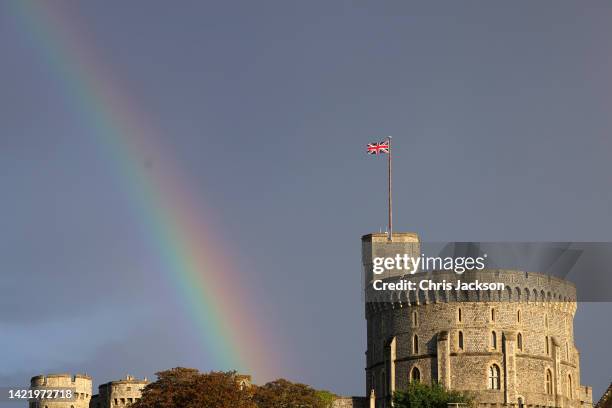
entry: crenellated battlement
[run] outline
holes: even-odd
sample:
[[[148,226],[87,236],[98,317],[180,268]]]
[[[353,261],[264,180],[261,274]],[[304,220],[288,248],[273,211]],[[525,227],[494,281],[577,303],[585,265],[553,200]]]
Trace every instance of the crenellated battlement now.
[[[388,241],[385,234],[370,234],[362,237],[362,250],[367,328],[366,374],[366,396],[374,391],[376,408],[389,407],[394,390],[405,389],[410,381],[437,382],[448,388],[472,393],[479,408],[497,407],[566,408],[575,406],[590,407],[593,399],[587,387],[581,385],[579,353],[575,345],[573,321],[577,306],[576,286],[567,280],[541,273],[509,269],[474,269],[459,273],[451,270],[410,273],[398,266],[373,269],[374,263],[382,264],[380,258],[397,258],[403,254],[420,255],[420,245],[417,234],[393,233],[393,241]],[[386,284],[385,290],[375,290],[374,281]]]
[[[416,290],[389,291],[376,291],[371,286],[366,289],[366,313],[373,313],[380,310],[423,305],[437,303],[462,302],[520,302],[545,305],[552,308],[563,310],[570,313],[575,313],[576,307],[576,289],[574,284],[566,280],[539,273],[511,270],[497,270],[467,271],[463,274],[458,274],[451,271],[439,271],[392,277],[384,279],[384,283],[397,283],[403,281],[414,282]],[[423,280],[427,280],[436,283],[446,283],[455,288],[458,281],[471,282],[503,283],[505,288],[501,290],[478,291],[474,290],[421,290],[418,283]]]
[[[128,406],[141,398],[143,390],[149,382],[147,378],[139,379],[126,374],[126,377],[119,380],[111,381],[100,385],[98,389],[98,394],[94,395],[91,401],[90,408],[104,408]]]
[[[69,407],[78,408],[88,408],[92,393],[92,377],[85,374],[78,374],[72,375],[68,373],[61,373],[57,374],[52,374],[40,375],[32,377],[30,381],[31,385],[31,389],[71,389],[75,396],[74,400],[65,401],[54,399],[44,399],[40,400],[38,405],[41,407],[56,408],[65,408]]]

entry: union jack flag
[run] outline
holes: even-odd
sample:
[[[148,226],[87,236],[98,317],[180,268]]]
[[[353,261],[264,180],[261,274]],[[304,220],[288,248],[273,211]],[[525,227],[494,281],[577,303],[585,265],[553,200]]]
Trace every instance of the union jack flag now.
[[[367,153],[371,155],[375,155],[385,153],[389,154],[389,142],[387,139],[386,141],[370,143],[367,146]]]

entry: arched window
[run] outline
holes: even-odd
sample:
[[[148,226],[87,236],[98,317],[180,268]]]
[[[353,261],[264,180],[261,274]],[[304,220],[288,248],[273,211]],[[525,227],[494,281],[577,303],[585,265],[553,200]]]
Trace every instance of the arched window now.
[[[518,400],[518,408],[523,408],[524,406],[524,401],[522,397],[519,397]]]
[[[491,345],[492,349],[497,349],[497,336],[495,331],[492,331],[491,334]]]
[[[413,352],[414,354],[418,354],[419,350],[418,337],[419,336],[415,334],[413,337]]]
[[[491,321],[495,321],[495,309],[493,308],[491,308]]]
[[[417,327],[418,325],[418,315],[416,311],[414,311],[412,315],[412,319],[413,327]]]
[[[523,340],[522,335],[523,334],[519,333],[517,335],[517,346],[518,350],[522,351],[523,349]]]
[[[458,308],[458,314],[457,312],[458,322],[461,323],[462,321],[462,309],[460,308]]]
[[[521,319],[521,311],[519,308],[517,311],[517,322],[520,323]]]
[[[420,375],[420,371],[417,367],[413,367],[411,371],[410,378],[411,381],[414,382],[420,382],[421,377]]]
[[[550,352],[549,347],[549,337],[547,336],[545,336],[545,345],[546,355],[549,355]]]
[[[545,382],[546,388],[546,393],[550,395],[554,394],[553,393],[553,390],[552,373],[549,368],[546,371],[546,384]]]
[[[464,348],[464,338],[463,333],[464,332],[460,331],[458,333],[458,348],[461,350],[465,349]]]
[[[571,375],[568,375],[567,390],[567,395],[569,399],[572,399],[573,397],[572,378]]]
[[[500,380],[500,367],[495,364],[494,364],[489,367],[488,386],[489,389],[494,389],[499,390],[500,388],[501,381]]]

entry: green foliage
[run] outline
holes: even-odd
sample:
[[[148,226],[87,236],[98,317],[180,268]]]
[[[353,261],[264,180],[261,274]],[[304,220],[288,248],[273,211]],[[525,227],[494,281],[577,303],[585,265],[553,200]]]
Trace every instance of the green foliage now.
[[[469,394],[452,390],[447,390],[442,386],[437,383],[430,386],[419,382],[411,382],[406,390],[398,391],[394,393],[394,406],[397,408],[447,408],[447,403],[463,403],[471,407],[473,399]]]
[[[267,383],[260,387],[256,387],[254,395],[254,400],[258,408],[327,408],[327,406],[314,389],[306,385],[298,383],[294,383],[284,379],[280,379]]]
[[[323,402],[325,408],[326,407],[331,407],[331,406],[335,399],[337,399],[337,395],[325,390],[317,390],[315,393],[318,398]]]

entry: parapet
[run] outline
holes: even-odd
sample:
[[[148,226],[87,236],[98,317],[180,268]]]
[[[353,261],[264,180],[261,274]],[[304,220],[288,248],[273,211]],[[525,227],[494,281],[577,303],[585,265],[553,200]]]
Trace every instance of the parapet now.
[[[110,381],[110,382],[101,385],[101,386],[119,384],[146,384],[149,382],[147,378],[142,379],[138,379],[130,375],[126,375],[126,377],[119,380]]]
[[[392,234],[392,240],[389,241],[387,233],[374,233],[363,235],[361,239],[362,243],[362,263],[364,270],[364,276],[366,285],[373,279],[372,272],[373,259],[379,257],[393,257],[397,254],[407,254],[413,257],[420,257],[420,240],[417,233],[409,232],[397,232]],[[392,270],[376,276],[379,278],[387,278],[401,275],[405,272]]]
[[[367,285],[365,295],[367,313],[389,308],[424,305],[438,303],[463,302],[519,302],[545,304],[565,308],[570,312],[574,313],[576,308],[576,288],[574,284],[566,280],[545,274],[512,270],[487,269],[480,271],[467,271],[461,275],[451,271],[436,271],[389,277],[383,280],[387,282],[413,281],[418,289],[418,283],[423,280],[430,280],[434,282],[448,282],[454,289],[459,279],[463,282],[502,282],[506,287],[502,290],[488,290],[484,291],[470,290],[446,290],[442,289],[420,290],[374,290],[371,285]]]
[[[138,379],[132,376],[128,375],[124,378],[119,380],[112,381],[99,385],[98,390],[100,396],[108,397],[112,394],[122,394],[132,392],[136,392],[139,396],[141,391],[149,382],[147,378],[142,379]]]
[[[54,373],[50,374],[33,376],[30,381],[32,387],[38,386],[42,386],[46,385],[51,382],[55,384],[73,384],[78,382],[91,383],[92,381],[92,377],[85,374],[78,374],[72,375],[68,373]]]
[[[392,238],[391,242],[403,243],[414,242],[419,242],[419,237],[417,233],[411,232],[395,232],[392,234]],[[388,233],[370,233],[362,236],[362,242],[370,242],[381,243],[388,242]]]

